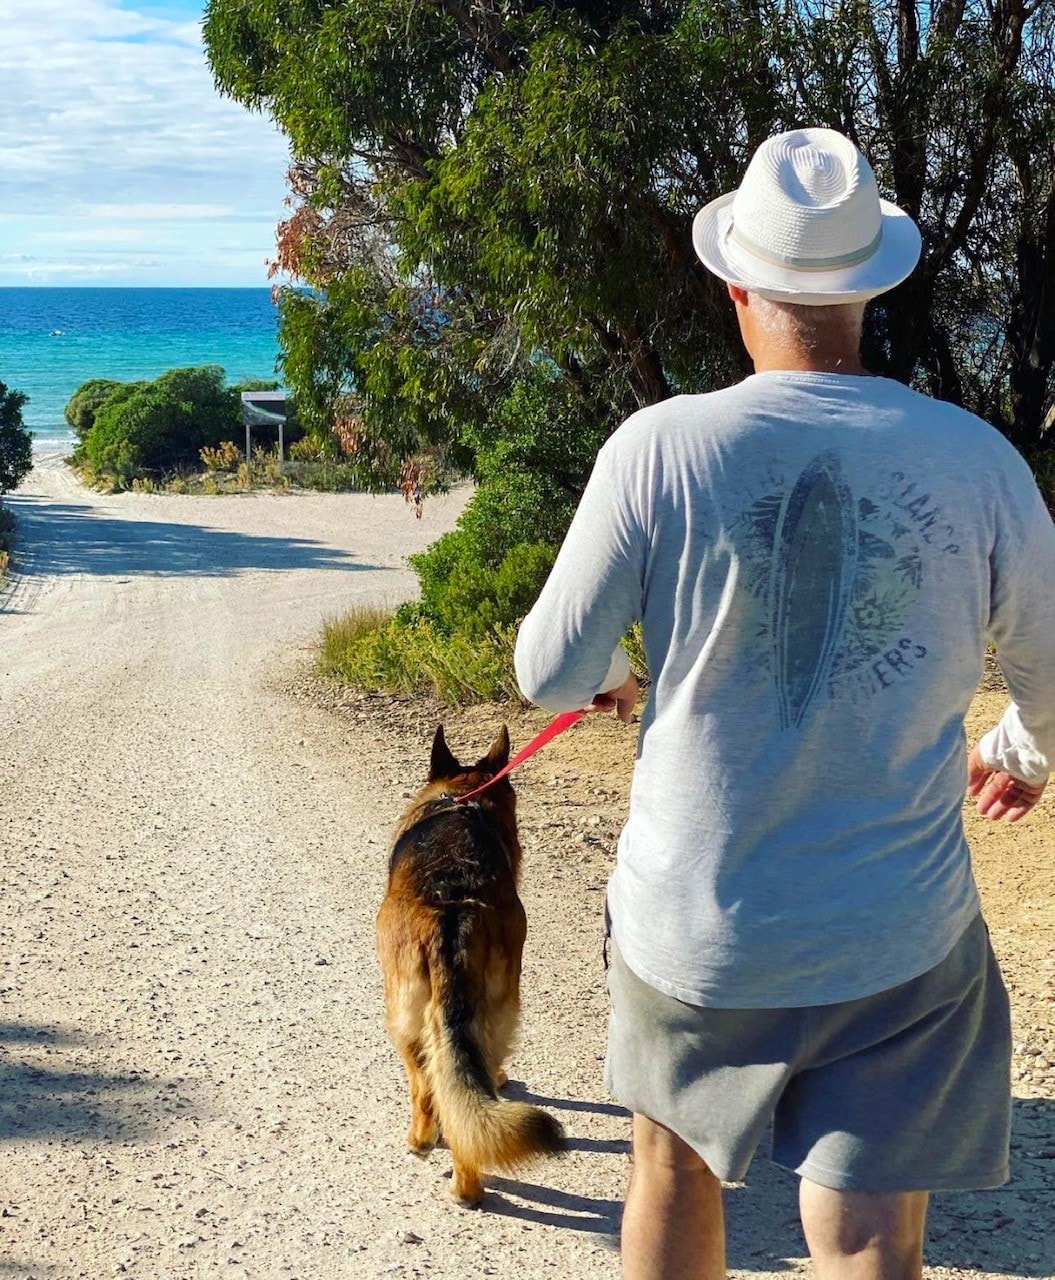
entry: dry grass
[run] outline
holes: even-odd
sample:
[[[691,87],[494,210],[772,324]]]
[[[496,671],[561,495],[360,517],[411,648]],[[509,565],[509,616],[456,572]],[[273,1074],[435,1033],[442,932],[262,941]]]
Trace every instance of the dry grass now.
[[[319,673],[354,687],[398,695],[429,695],[452,707],[488,701],[505,702],[520,700],[513,667],[514,628],[496,627],[482,637],[442,634],[429,621],[398,622],[392,612],[362,606],[345,615],[325,622],[319,648]]]
[[[233,462],[228,449],[221,457],[213,457],[221,451],[202,450],[210,456],[203,460],[203,470],[183,470],[122,479],[110,473],[98,472],[82,459],[70,460],[83,483],[99,492],[109,494],[128,489],[140,493],[158,493],[208,495],[235,494],[258,489],[285,492],[299,489],[326,492],[358,492],[366,488],[361,466],[354,462],[331,459],[289,460],[280,464],[275,449],[255,449],[248,465],[238,452],[239,461],[229,468],[219,463]]]

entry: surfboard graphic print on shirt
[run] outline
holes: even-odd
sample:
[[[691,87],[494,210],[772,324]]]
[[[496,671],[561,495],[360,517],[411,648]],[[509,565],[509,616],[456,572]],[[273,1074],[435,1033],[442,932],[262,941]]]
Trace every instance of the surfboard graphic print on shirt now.
[[[770,601],[774,662],[781,728],[800,724],[819,690],[827,685],[843,633],[855,581],[858,539],[854,501],[836,455],[830,451],[817,456],[802,473],[778,512],[774,540]]]
[[[909,677],[929,653],[925,637],[919,634],[916,610],[926,568],[939,556],[958,555],[958,535],[939,505],[921,485],[900,472],[868,476],[868,493],[855,493],[836,451],[819,452],[795,476],[771,463],[761,494],[741,496],[741,512],[730,531],[740,551],[744,585],[753,601],[759,655],[771,673],[777,715],[782,730],[800,729],[817,708],[836,699],[859,703]]]

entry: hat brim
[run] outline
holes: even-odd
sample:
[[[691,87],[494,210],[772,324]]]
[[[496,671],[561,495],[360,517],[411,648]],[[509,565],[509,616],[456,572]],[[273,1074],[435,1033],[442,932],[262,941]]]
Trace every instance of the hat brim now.
[[[825,271],[803,270],[779,266],[751,256],[731,239],[733,191],[714,200],[699,211],[693,222],[693,245],[702,263],[721,279],[775,301],[794,302],[803,305],[835,305],[868,300],[891,289],[905,279],[917,264],[921,250],[921,234],[912,218],[895,205],[881,200],[882,232],[878,248],[867,260],[854,266]]]

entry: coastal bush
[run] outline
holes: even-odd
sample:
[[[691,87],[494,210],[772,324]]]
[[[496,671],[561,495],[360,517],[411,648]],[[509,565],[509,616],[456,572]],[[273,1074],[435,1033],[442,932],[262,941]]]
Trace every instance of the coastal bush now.
[[[15,519],[12,513],[0,503],[0,583],[7,575],[11,562],[11,549],[14,541],[15,525]]]
[[[274,379],[243,379],[233,385],[233,390],[239,393],[258,391],[276,391],[281,389],[281,383]]]
[[[241,406],[239,392],[226,385],[224,371],[218,366],[170,370],[152,382],[121,384],[96,409],[94,421],[74,454],[96,476],[110,476],[126,486],[136,477],[195,465],[204,446],[216,447],[241,428]]]
[[[32,468],[32,436],[23,423],[22,410],[29,398],[23,393],[9,388],[0,381],[0,494],[17,487]]]
[[[496,625],[513,626],[525,616],[546,579],[555,559],[555,549],[544,543],[518,544],[509,549],[497,565],[482,560],[479,548],[472,547],[468,530],[458,529],[444,536],[425,552],[409,558],[419,577],[422,598],[415,606],[415,617],[427,619],[446,635],[461,633],[470,638],[485,634]]]
[[[401,625],[391,613],[371,608],[359,608],[342,618],[325,622],[319,651],[319,673],[348,684],[405,696],[428,695],[455,707],[482,701],[512,701],[519,698],[512,662],[515,633],[511,628],[496,626],[472,639],[464,634],[446,635],[425,619]]]
[[[225,440],[215,447],[205,446],[200,450],[200,459],[207,472],[222,471],[234,471],[243,457],[243,452],[233,441]]]
[[[90,379],[77,388],[64,409],[65,419],[78,439],[82,441],[94,424],[96,412],[114,392],[125,384],[111,379]]]
[[[254,447],[251,461],[247,464],[240,449],[232,442],[222,442],[218,447],[203,446],[198,467],[181,467],[170,470],[145,472],[118,477],[110,470],[96,470],[80,451],[75,457],[80,475],[86,482],[107,493],[131,488],[134,492],[219,495],[245,492],[260,488],[283,491],[293,488],[329,492],[360,491],[364,488],[362,470],[354,463],[328,459],[280,463],[277,448]]]
[[[322,675],[350,686],[403,696],[431,696],[453,707],[482,702],[522,700],[513,664],[517,627],[496,624],[472,636],[463,632],[445,633],[409,603],[395,612],[363,605],[324,623],[318,646],[317,670]],[[636,624],[623,642],[636,675],[647,683],[640,625]]]
[[[353,461],[333,458],[319,458],[304,460],[296,459],[285,464],[285,474],[290,483],[302,488],[326,492],[344,492],[361,491],[372,487],[368,481],[364,481],[363,469]]]
[[[287,452],[287,456],[290,462],[316,462],[332,456],[332,449],[328,452],[312,435],[307,435],[292,443]]]

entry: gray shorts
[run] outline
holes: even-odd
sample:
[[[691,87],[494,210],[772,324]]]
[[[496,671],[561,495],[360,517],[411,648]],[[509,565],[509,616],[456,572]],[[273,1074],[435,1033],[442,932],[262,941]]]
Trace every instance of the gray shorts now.
[[[771,1119],[773,1123],[773,1159],[812,1181],[829,1188],[883,1191],[984,1189],[1003,1185],[1009,1176],[1011,1034],[1008,997],[980,915],[963,933],[947,958],[922,976],[879,994],[842,1003],[806,1008],[748,1009],[703,1008],[681,1002],[650,987],[627,968],[613,943],[608,978],[611,1006],[606,1081],[616,1101],[674,1131],[699,1154],[722,1181],[741,1181]]]

